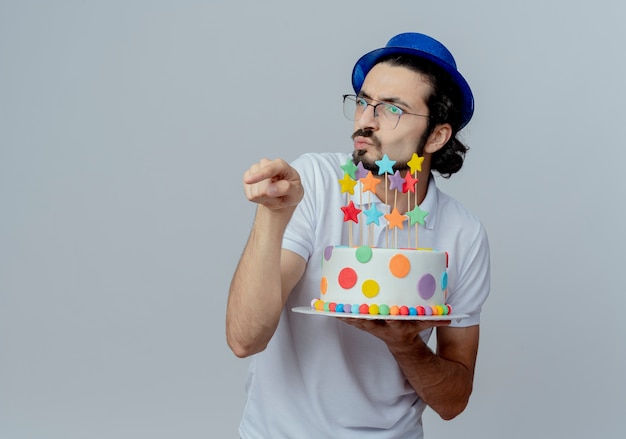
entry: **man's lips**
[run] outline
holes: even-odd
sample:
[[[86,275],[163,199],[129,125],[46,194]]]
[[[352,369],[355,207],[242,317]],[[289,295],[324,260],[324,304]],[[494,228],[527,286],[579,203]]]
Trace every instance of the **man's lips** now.
[[[373,143],[370,139],[360,136],[358,136],[354,138],[354,148],[357,150],[362,150],[370,148],[373,144]]]

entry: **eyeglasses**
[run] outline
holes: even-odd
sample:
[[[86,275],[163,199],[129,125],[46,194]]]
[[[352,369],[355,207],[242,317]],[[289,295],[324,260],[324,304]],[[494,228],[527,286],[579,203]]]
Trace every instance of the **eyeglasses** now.
[[[402,115],[406,114],[410,115],[430,118],[430,116],[408,112],[391,103],[383,102],[379,102],[375,104],[370,103],[372,100],[354,95],[348,94],[343,96],[343,111],[346,118],[353,121],[360,119],[369,105],[373,107],[374,115],[380,128],[392,130],[396,128]]]

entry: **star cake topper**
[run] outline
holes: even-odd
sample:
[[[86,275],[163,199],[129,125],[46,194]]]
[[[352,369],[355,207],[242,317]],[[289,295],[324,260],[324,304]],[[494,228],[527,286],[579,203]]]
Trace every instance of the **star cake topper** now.
[[[383,158],[380,160],[375,161],[375,162],[379,167],[378,175],[382,175],[386,173],[393,174],[393,167],[396,163],[396,161],[390,160],[387,155],[388,154],[384,154]]]
[[[376,187],[382,180],[379,178],[374,177],[371,171],[370,170],[365,178],[361,178],[360,181],[362,184],[362,189],[363,193],[370,192],[374,193],[375,195]]]
[[[362,210],[357,208],[356,207],[353,202],[354,201],[350,201],[348,205],[346,206],[341,207],[341,209],[344,213],[344,222],[352,221],[356,223],[358,223],[358,216],[361,211],[362,213]]]
[[[405,216],[400,214],[396,207],[394,208],[391,213],[392,214],[386,214],[384,215],[387,220],[389,224],[389,229],[398,228],[403,229],[403,222],[405,218]]]
[[[341,169],[343,170],[345,174],[349,175],[353,180],[356,180],[356,172],[358,168],[353,162],[351,158],[348,158],[345,163],[344,165],[341,165]]]
[[[366,225],[373,223],[377,224],[375,225],[380,225],[379,220],[380,217],[384,215],[376,206],[375,204],[372,204],[369,209],[363,211],[363,212],[366,216]]]
[[[421,172],[422,168],[422,162],[424,161],[424,157],[420,157],[415,153],[413,153],[411,160],[407,163],[410,168],[411,173],[414,173],[418,171]]]
[[[343,193],[347,192],[351,194],[354,194],[354,187],[357,183],[355,180],[351,179],[349,175],[346,173],[342,179],[338,179],[339,184],[340,182],[341,188],[341,192]]]
[[[418,223],[421,225],[425,225],[425,218],[428,214],[428,212],[423,210],[421,210],[419,206],[415,206],[412,210],[406,213],[406,214],[410,219],[410,225],[415,225],[413,224]]]

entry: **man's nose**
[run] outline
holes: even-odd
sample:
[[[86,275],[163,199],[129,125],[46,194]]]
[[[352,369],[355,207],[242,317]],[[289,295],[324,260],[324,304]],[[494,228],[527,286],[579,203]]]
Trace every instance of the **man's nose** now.
[[[376,115],[376,106],[374,105],[368,104],[364,110],[361,116],[358,120],[358,124],[361,129],[365,129],[378,130],[378,121]]]

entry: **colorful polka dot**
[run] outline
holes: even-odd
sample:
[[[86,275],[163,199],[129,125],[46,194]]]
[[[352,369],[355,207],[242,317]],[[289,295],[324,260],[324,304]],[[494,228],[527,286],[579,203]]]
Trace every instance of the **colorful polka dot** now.
[[[392,274],[396,277],[401,278],[405,277],[410,271],[410,263],[409,259],[405,256],[401,254],[397,254],[392,256],[389,262],[389,269]]]
[[[369,298],[372,298],[378,295],[380,290],[379,284],[374,280],[366,280],[365,282],[364,280],[362,287],[362,291],[365,296]]]
[[[364,263],[366,263],[370,261],[372,257],[372,249],[368,246],[361,246],[357,248],[356,253],[356,258],[359,262]]]
[[[368,310],[370,315],[378,315],[379,313],[379,309],[378,305],[374,304],[370,304],[372,305],[369,305],[369,310]]]
[[[447,272],[445,272],[442,274],[441,281],[441,289],[444,290],[447,288],[448,281],[448,277]]]
[[[435,291],[436,287],[436,283],[435,279],[431,274],[427,273],[418,281],[417,291],[421,298],[425,300],[430,299],[433,295]]]
[[[321,279],[320,284],[320,290],[322,295],[326,294],[327,293],[328,285],[328,280],[324,275]]]
[[[350,289],[356,284],[357,280],[357,275],[354,269],[348,267],[341,270],[338,277],[338,281],[340,286],[345,289]]]
[[[390,313],[390,307],[384,304],[379,306],[379,314],[382,315],[389,315]]]
[[[326,246],[324,250],[324,257],[328,262],[332,256],[333,250],[333,246]]]

